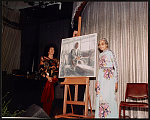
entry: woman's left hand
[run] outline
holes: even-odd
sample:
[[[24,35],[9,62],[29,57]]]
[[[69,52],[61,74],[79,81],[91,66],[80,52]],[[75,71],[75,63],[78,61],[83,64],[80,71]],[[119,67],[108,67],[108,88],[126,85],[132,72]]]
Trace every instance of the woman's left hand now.
[[[55,76],[54,74],[53,78],[57,78],[56,74]]]
[[[46,78],[47,78],[49,82],[52,82],[52,77],[49,77],[47,74]]]
[[[118,90],[118,83],[119,82],[115,83],[115,92],[119,91]]]

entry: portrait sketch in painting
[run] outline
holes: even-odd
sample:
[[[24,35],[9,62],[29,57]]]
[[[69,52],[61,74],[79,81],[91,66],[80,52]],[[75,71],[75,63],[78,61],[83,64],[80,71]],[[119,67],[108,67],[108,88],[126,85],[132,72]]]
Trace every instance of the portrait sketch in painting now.
[[[94,77],[96,76],[96,57],[97,39],[97,33],[92,34],[75,37],[70,38],[62,39],[61,47],[60,62],[59,74],[59,78],[68,77],[79,77],[83,76]]]

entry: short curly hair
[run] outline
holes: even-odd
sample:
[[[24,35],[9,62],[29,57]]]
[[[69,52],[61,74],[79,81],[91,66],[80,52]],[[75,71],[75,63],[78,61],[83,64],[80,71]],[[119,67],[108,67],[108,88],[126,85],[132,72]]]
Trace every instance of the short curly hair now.
[[[55,48],[54,49],[54,58],[56,58],[58,53],[57,52],[57,48],[55,44],[53,43],[48,44],[50,45],[45,46],[44,52],[44,56],[48,56],[48,52],[51,47]]]

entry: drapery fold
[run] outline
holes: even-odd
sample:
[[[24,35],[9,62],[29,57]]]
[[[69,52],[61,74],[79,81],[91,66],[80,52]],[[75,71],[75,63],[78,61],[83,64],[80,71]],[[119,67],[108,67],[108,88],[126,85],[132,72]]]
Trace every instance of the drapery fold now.
[[[75,15],[78,10],[78,9],[83,2],[74,2],[73,4],[72,17],[71,25],[73,29],[74,23],[74,19]]]
[[[20,69],[20,63],[21,47],[21,30],[20,30],[17,28],[19,27],[14,25],[19,25],[20,13],[19,11],[9,9],[5,7],[2,7],[2,18],[6,18],[2,20],[2,46],[1,50],[2,66],[2,71],[7,71],[7,74],[11,74],[13,69]],[[8,21],[3,21],[6,19]],[[12,23],[16,23],[17,24],[12,24]]]
[[[125,97],[126,83],[148,83],[148,2],[88,2],[85,9],[83,11],[81,15],[81,35],[91,34],[96,32],[97,34],[98,32],[98,40],[104,37],[108,39],[109,43],[109,47],[115,54],[116,58],[118,62],[119,80],[119,85],[117,97],[118,99],[118,107],[121,100],[124,100]],[[144,110],[145,111],[132,111],[132,110],[127,113],[128,114],[132,117],[141,118],[148,118],[148,111]],[[93,110],[95,107],[95,81],[90,81],[90,93],[92,104]]]

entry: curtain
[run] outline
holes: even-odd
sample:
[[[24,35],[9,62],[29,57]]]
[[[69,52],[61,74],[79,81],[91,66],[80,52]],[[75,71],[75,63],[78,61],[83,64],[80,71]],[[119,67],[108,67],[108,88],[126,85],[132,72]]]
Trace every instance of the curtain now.
[[[104,37],[108,39],[109,44],[109,48],[115,53],[116,59],[118,63],[119,79],[117,98],[118,102],[118,109],[121,100],[124,100],[125,97],[126,83],[148,83],[148,2],[88,2],[85,8],[82,13],[81,18],[82,18],[81,23],[82,21],[81,28],[81,35],[96,33],[98,34],[98,40]],[[148,118],[148,111],[144,110],[145,111],[139,111],[141,110],[136,111],[130,110],[132,111],[127,112],[128,116],[136,118]],[[92,108],[95,109],[95,80],[91,80],[93,81],[90,81],[90,93],[92,104]]]
[[[72,17],[71,25],[73,29],[74,21],[73,22],[75,15],[78,10],[78,9],[83,2],[74,2],[73,4]]]
[[[20,13],[21,12],[10,9],[9,9],[5,7],[2,7],[2,19],[3,17],[2,25],[2,46],[1,50],[2,66],[2,71],[7,71],[7,74],[11,74],[13,69],[19,69],[20,67],[20,63],[21,41],[21,30],[19,30],[19,23]]]

